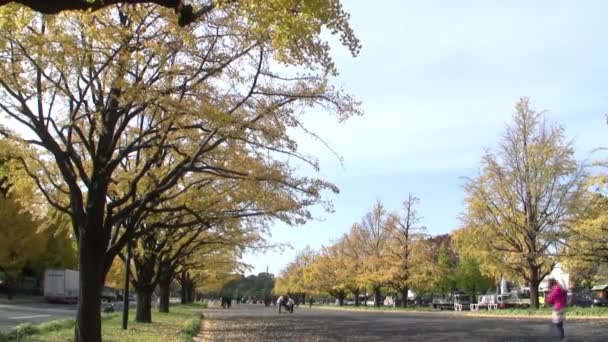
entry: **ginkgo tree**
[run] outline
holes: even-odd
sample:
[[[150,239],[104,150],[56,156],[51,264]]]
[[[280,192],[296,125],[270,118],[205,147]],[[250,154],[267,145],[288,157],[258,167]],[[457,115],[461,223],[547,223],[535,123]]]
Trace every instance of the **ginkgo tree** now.
[[[73,268],[77,267],[76,255],[66,216],[59,213],[44,205],[44,201],[38,195],[36,187],[23,168],[20,162],[27,147],[0,138],[0,272],[3,272],[5,284],[8,288],[8,297],[12,294],[11,288],[26,267],[31,271],[40,276],[47,267],[56,268]]]
[[[308,246],[300,251],[292,262],[288,263],[277,278],[273,292],[276,296],[294,295],[306,297],[308,295],[316,293],[316,287],[314,283],[313,275],[311,267],[318,253]]]
[[[360,249],[360,255],[362,263],[362,270],[358,273],[360,282],[370,287],[374,295],[374,305],[378,308],[381,304],[381,290],[388,282],[392,277],[387,261],[388,253],[388,245],[390,237],[387,227],[389,223],[389,217],[388,213],[381,202],[377,201],[368,213],[363,216],[360,223],[355,223],[351,230],[351,239]]]
[[[302,14],[285,16],[294,4],[287,0],[275,2],[244,1],[219,7],[184,29],[168,18],[170,10],[153,5],[109,6],[93,13],[67,12],[54,16],[43,16],[24,7],[0,6],[0,109],[10,122],[29,132],[23,136],[3,128],[2,135],[35,147],[38,158],[33,154],[26,168],[49,203],[70,217],[79,252],[80,287],[75,340],[80,341],[101,341],[100,303],[101,287],[114,259],[127,243],[144,232],[126,222],[137,222],[144,213],[170,199],[166,194],[189,173],[205,173],[224,178],[239,178],[280,184],[309,205],[322,202],[322,190],[338,190],[332,185],[319,179],[299,177],[288,163],[289,158],[298,158],[317,168],[316,160],[300,153],[289,133],[302,128],[302,109],[318,105],[328,109],[341,121],[359,112],[358,102],[329,83],[336,70],[328,44],[319,34],[326,29],[339,35],[342,43],[355,55],[361,47],[348,24],[348,16],[336,2],[296,2]],[[259,168],[237,163],[245,155],[260,158]],[[258,172],[266,166],[276,166],[271,181]],[[119,165],[134,165],[129,173],[122,172]],[[226,160],[233,160],[231,168],[226,168]],[[239,145],[243,154],[233,153]]]
[[[416,207],[419,198],[410,194],[403,204],[402,213],[389,213],[379,200],[359,223],[354,224],[349,231],[333,244],[322,247],[318,252],[308,249],[287,266],[275,289],[277,293],[294,291],[293,289],[328,295],[337,299],[339,305],[343,305],[344,301],[349,294],[353,296],[355,305],[359,306],[360,294],[369,288],[373,291],[375,305],[380,306],[382,289],[391,288],[399,292],[406,302],[409,289],[428,289],[433,280],[437,270],[434,251],[426,241],[425,228],[421,226]]]
[[[223,249],[227,246],[236,246],[242,249],[264,247],[264,235],[271,220],[279,219],[288,224],[308,219],[307,204],[276,183],[243,179],[239,177],[225,178],[209,175],[195,174],[184,178],[197,177],[167,194],[171,196],[182,193],[180,196],[148,211],[143,219],[137,224],[146,226],[145,231],[136,241],[133,251],[134,271],[133,284],[139,298],[136,315],[137,322],[151,323],[151,303],[152,293],[157,285],[161,287],[161,295],[159,308],[161,312],[169,312],[168,288],[177,273],[181,274],[178,281],[188,290],[184,293],[192,294],[193,286],[189,270],[197,266],[198,260],[190,257],[203,251],[213,252],[213,248]],[[273,179],[273,173],[281,170],[271,167],[267,167],[259,170],[259,176],[269,180]],[[249,160],[247,164],[252,168],[256,166],[256,160]],[[189,190],[183,191],[187,184],[193,184]],[[248,160],[240,159],[242,163]]]
[[[596,281],[604,281],[605,271],[603,272],[608,262],[608,239],[606,235],[608,231],[608,216],[605,212],[608,208],[608,175],[606,171],[608,167],[606,160],[601,160],[594,163],[593,174],[587,178],[586,186],[587,190],[584,195],[571,210],[575,215],[574,224],[568,227],[567,236],[563,241],[564,248],[562,252],[563,265],[570,275],[571,284],[575,286],[590,286]]]
[[[180,264],[175,271],[175,278],[181,287],[181,300],[182,304],[193,302],[197,293],[202,287],[209,286],[213,286],[216,281],[222,278],[222,274],[230,274],[243,273],[248,266],[241,261],[243,248],[237,244],[209,243],[201,248],[197,248],[195,252],[189,256],[188,261]],[[165,300],[168,308],[168,292],[166,287],[161,287],[161,294],[160,298],[161,304],[160,310]]]
[[[359,275],[363,267],[363,253],[359,246],[360,242],[356,237],[356,227],[351,227],[349,233],[344,234],[338,242],[339,248],[344,255],[345,259],[344,268],[345,266],[344,275],[345,279],[343,281],[346,288],[353,297],[355,306],[360,306],[360,293],[365,289],[366,283]]]
[[[27,177],[27,175],[18,163],[19,150],[18,145],[4,139],[0,139],[0,231],[1,235],[0,242],[0,270],[3,274],[8,288],[8,295],[10,300],[12,286],[28,261],[38,256],[45,243],[42,235],[36,234],[39,227],[36,218],[28,212],[26,206],[19,200],[31,195],[35,185]]]
[[[343,306],[348,289],[349,272],[351,271],[347,266],[349,261],[343,251],[343,244],[337,243],[330,246],[322,247],[315,257],[309,268],[310,276],[313,289],[315,289],[314,293],[324,293],[336,298],[340,306]]]
[[[574,158],[574,150],[571,142],[566,141],[563,128],[547,123],[542,113],[533,109],[528,98],[522,98],[517,104],[512,124],[508,127],[495,152],[487,151],[482,160],[479,175],[468,180],[465,186],[466,198],[466,208],[463,218],[464,234],[469,235],[469,246],[482,253],[481,258],[525,281],[530,288],[531,307],[538,308],[538,287],[543,278],[550,273],[556,261],[554,256],[559,250],[559,244],[566,236],[565,228],[571,225],[572,211],[584,193],[584,170]]]
[[[386,284],[401,295],[401,305],[407,308],[408,294],[411,288],[418,287],[429,280],[427,276],[427,270],[432,267],[432,258],[427,247],[424,242],[426,229],[421,223],[421,218],[416,207],[420,200],[413,194],[409,194],[402,204],[402,208],[401,212],[391,214],[386,227],[389,237],[387,245],[387,252],[386,261],[389,269],[390,277]]]
[[[190,277],[191,271],[199,267],[208,267],[205,255],[213,254],[217,251],[225,251],[237,247],[243,249],[256,243],[261,239],[255,229],[243,229],[242,225],[247,224],[236,219],[224,218],[214,222],[213,218],[209,218],[209,222],[205,225],[201,224],[197,226],[163,229],[153,234],[146,234],[137,239],[136,245],[133,251],[133,284],[139,298],[136,315],[136,321],[146,323],[151,323],[151,299],[152,293],[158,285],[161,295],[160,294],[159,312],[169,312],[169,287],[172,281],[177,278],[189,293],[193,290],[193,281]],[[173,224],[169,220],[168,224]]]
[[[4,189],[0,189],[0,225],[1,229],[0,248],[0,272],[2,272],[5,278],[5,282],[8,289],[8,298],[11,299],[12,295],[11,289],[27,262],[37,258],[42,252],[46,242],[43,235],[37,233],[38,226],[35,219],[21,206],[17,200]]]

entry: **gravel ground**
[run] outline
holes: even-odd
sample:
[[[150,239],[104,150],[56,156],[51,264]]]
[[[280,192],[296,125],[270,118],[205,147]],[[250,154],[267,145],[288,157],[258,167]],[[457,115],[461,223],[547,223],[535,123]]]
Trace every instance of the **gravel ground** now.
[[[261,305],[246,305],[240,304],[228,310],[215,307],[205,310],[205,317],[199,341],[301,341],[305,342],[322,341],[549,341],[556,340],[549,337],[549,321],[541,319],[501,319],[495,318],[461,317],[446,313],[429,313],[359,312],[317,309],[297,308],[293,314],[284,313],[279,315],[274,307],[267,308]],[[608,320],[566,321],[567,341],[608,341]]]

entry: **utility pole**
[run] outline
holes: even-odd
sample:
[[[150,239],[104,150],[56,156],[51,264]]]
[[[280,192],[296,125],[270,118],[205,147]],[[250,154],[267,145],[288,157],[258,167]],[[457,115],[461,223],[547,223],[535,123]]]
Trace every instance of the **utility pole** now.
[[[125,274],[124,293],[123,298],[122,329],[126,331],[128,324],[129,298],[129,269],[131,258],[131,240],[127,244],[127,254],[125,264]]]

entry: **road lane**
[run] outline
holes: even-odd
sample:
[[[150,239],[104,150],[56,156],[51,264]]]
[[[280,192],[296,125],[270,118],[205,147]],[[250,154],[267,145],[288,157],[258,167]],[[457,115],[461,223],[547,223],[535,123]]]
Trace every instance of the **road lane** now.
[[[0,329],[5,330],[26,322],[33,323],[38,323],[51,320],[74,317],[76,312],[76,305],[41,303],[30,303],[26,304],[0,304]]]
[[[261,305],[236,305],[229,310],[213,307],[205,311],[204,330],[201,336],[201,341],[301,341],[305,342],[330,341],[510,341],[550,341],[555,340],[549,336],[549,321],[541,319],[514,319],[467,317],[444,313],[360,312],[297,308],[294,314],[278,314],[275,308],[266,308]],[[566,333],[569,341],[608,341],[608,320],[571,321],[566,322]]]

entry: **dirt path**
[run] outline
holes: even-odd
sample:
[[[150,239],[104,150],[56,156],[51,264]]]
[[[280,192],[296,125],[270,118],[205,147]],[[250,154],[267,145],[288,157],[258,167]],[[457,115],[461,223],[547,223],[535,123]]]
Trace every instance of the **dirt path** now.
[[[202,333],[199,337],[199,341],[301,341],[305,342],[322,341],[484,341],[553,341],[548,335],[549,321],[493,318],[459,317],[451,315],[340,311],[307,309],[296,309],[294,314],[278,314],[275,308],[266,308],[261,305],[238,305],[229,310],[214,307],[206,310]],[[566,329],[568,341],[608,341],[608,320],[578,321],[567,322]]]

